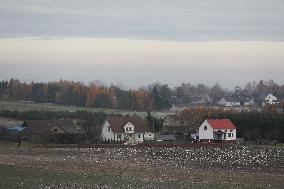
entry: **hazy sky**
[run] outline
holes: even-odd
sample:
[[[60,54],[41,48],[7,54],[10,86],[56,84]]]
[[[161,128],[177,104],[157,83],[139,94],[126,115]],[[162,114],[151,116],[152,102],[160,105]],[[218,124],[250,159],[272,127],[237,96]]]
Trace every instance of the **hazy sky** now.
[[[280,83],[284,83],[284,9],[284,0],[140,0],[63,0],[59,1],[51,0],[0,0],[0,79],[7,79],[14,77],[28,81],[34,80],[39,81],[66,79],[85,81],[100,80],[106,83],[121,83],[128,87],[137,87],[155,82],[169,83],[172,87],[182,82],[203,83],[211,85],[217,82],[228,88],[232,85],[243,84],[249,81],[264,79],[273,79]]]

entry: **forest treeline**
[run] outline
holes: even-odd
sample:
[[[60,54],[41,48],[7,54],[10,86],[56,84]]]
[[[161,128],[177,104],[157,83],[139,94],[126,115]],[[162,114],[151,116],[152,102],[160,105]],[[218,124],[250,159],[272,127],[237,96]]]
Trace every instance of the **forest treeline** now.
[[[257,99],[264,94],[272,93],[280,99],[284,99],[284,85],[279,85],[272,80],[268,81],[251,82],[246,84],[243,88],[236,86],[234,91],[230,91],[223,89],[217,82],[214,86],[210,87],[203,84],[193,85],[189,83],[184,83],[177,87],[171,88],[166,84],[152,84],[144,88],[126,90],[114,85],[107,86],[91,83],[87,85],[83,83],[63,80],[50,82],[32,82],[28,83],[15,79],[11,79],[8,81],[0,81],[0,100],[21,100],[32,101],[40,103],[52,103],[68,105],[73,105],[100,108],[125,109],[126,110],[148,111],[166,109],[170,108],[173,103],[190,103],[194,97],[202,97],[209,94],[213,100],[217,100],[227,95],[237,94],[245,97]]]

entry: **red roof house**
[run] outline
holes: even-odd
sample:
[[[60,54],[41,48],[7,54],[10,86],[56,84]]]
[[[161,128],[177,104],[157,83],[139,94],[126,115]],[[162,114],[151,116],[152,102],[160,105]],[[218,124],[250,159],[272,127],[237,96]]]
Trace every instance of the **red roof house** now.
[[[236,139],[236,126],[228,119],[206,119],[199,128],[199,138],[201,141],[212,142],[222,142],[220,141],[234,142]]]

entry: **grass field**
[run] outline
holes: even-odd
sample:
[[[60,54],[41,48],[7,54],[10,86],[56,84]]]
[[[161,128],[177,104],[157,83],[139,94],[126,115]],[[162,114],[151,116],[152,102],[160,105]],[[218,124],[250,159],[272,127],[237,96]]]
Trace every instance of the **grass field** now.
[[[283,163],[284,153],[283,147],[257,146],[201,146],[161,148],[153,147],[111,148],[49,148],[23,147],[19,148],[2,144],[0,147],[0,188],[61,188],[132,188],[200,188],[272,188],[279,189],[284,187]]]
[[[52,111],[68,111],[72,112],[79,111],[86,111],[97,112],[101,111],[110,114],[114,113],[115,114],[132,115],[134,113],[133,111],[123,110],[110,109],[96,108],[83,107],[75,106],[69,106],[56,104],[48,103],[34,103],[19,101],[0,101],[0,110],[7,110],[16,111],[14,110],[21,111],[35,110]],[[147,113],[145,112],[134,112],[138,115],[143,117],[147,115]],[[153,115],[156,116],[160,116],[164,114],[160,112],[159,112],[154,112]]]

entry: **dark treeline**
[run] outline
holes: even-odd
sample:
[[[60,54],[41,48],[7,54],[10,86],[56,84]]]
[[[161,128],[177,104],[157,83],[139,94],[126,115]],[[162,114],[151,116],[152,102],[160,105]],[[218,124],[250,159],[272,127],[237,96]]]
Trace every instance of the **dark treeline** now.
[[[265,110],[258,112],[253,111],[251,112],[239,112],[231,110],[227,111],[221,109],[204,108],[200,107],[195,109],[186,109],[182,111],[177,115],[176,120],[180,125],[187,126],[194,130],[198,130],[199,127],[205,119],[211,118],[220,119],[229,119],[236,125],[237,129],[237,137],[243,137],[249,141],[256,141],[265,139],[268,140],[276,140],[283,143],[284,141],[284,114],[275,111],[269,110]]]
[[[184,82],[181,86],[176,87],[173,91],[173,93],[175,96],[174,103],[190,103],[194,97],[202,97],[208,94],[214,102],[226,96],[238,96],[253,99],[260,104],[263,100],[263,96],[269,94],[273,94],[281,100],[283,100],[284,96],[284,84],[280,85],[276,83],[273,80],[265,81],[262,80],[258,82],[250,82],[246,84],[243,88],[239,86],[234,86],[234,90],[230,91],[226,90],[218,83],[211,87],[205,86],[204,84],[192,85],[189,83],[185,84]]]
[[[40,103],[52,103],[68,105],[73,105],[100,108],[107,108],[131,110],[143,110],[145,111],[158,110],[170,108],[173,103],[190,103],[194,97],[202,97],[209,94],[213,100],[217,100],[227,95],[237,94],[245,97],[257,99],[261,96],[265,94],[271,93],[278,97],[280,100],[284,98],[284,85],[279,85],[271,80],[269,81],[262,81],[249,83],[243,88],[237,86],[234,91],[229,91],[225,90],[217,83],[211,87],[206,86],[202,84],[192,85],[189,83],[184,83],[180,86],[171,89],[165,84],[152,84],[147,87],[134,90],[124,90],[114,85],[110,85],[109,87],[93,84],[86,85],[80,82],[67,81],[63,80],[45,83],[39,82],[38,83],[32,82],[30,83],[22,82],[16,79],[12,79],[8,81],[0,81],[0,100],[21,100],[32,101]]]

